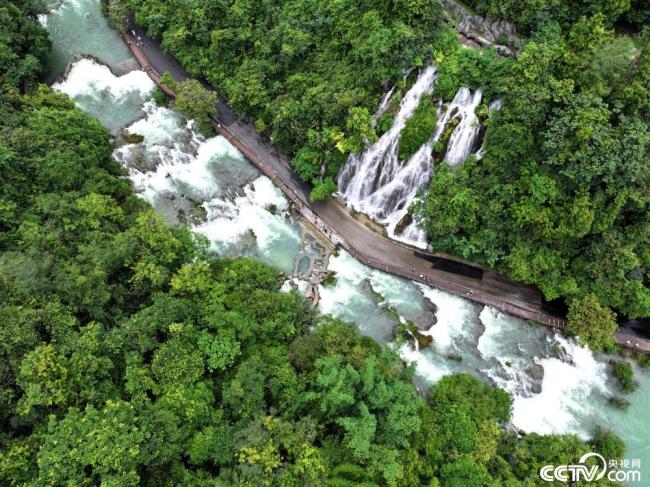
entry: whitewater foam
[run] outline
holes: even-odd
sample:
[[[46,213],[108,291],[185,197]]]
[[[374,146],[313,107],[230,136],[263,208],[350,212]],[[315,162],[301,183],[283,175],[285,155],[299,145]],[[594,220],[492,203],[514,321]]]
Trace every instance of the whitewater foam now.
[[[437,323],[428,330],[427,334],[433,338],[433,345],[438,352],[449,353],[461,350],[468,340],[472,339],[476,330],[475,309],[472,303],[459,297],[438,289],[418,283],[424,297],[436,305],[437,309]]]
[[[138,70],[130,72],[122,76],[115,76],[106,65],[99,64],[92,60],[84,58],[79,60],[72,66],[68,75],[64,80],[53,85],[54,89],[67,94],[84,111],[94,116],[105,126],[113,130],[123,126],[142,115],[141,107],[156,86],[146,73]]]
[[[499,386],[512,393],[514,397],[512,423],[521,430],[543,434],[575,433],[585,438],[590,435],[594,419],[602,417],[595,405],[602,408],[604,397],[608,395],[606,362],[598,358],[587,348],[557,334],[553,335],[539,326],[531,327],[522,320],[505,315],[487,306],[481,313],[480,318],[486,329],[478,342],[477,347],[487,364],[482,371]],[[543,377],[541,381],[541,390],[533,390],[530,372],[531,365],[543,368]]]

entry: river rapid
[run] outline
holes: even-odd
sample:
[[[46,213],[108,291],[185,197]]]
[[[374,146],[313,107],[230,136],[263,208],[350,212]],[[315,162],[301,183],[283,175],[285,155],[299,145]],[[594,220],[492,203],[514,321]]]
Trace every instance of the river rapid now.
[[[51,81],[56,89],[69,94],[81,109],[99,119],[116,138],[115,158],[123,164],[137,192],[172,223],[186,222],[209,239],[212,249],[223,256],[253,256],[290,274],[300,247],[301,231],[283,194],[220,135],[205,140],[173,110],[157,106],[150,96],[155,86],[145,73],[137,69],[127,49],[101,16],[98,0],[65,0],[51,3],[49,14],[39,17],[53,41]],[[588,438],[598,423],[618,433],[628,445],[627,458],[641,458],[642,466],[650,464],[650,426],[646,420],[650,405],[650,376],[638,370],[639,390],[626,398],[632,403],[625,413],[609,406],[607,398],[618,393],[608,370],[608,356],[598,355],[546,329],[433,288],[370,269],[343,252],[330,258],[329,269],[336,272],[336,284],[320,287],[319,309],[356,323],[361,332],[394,346],[405,360],[415,365],[416,381],[423,388],[452,372],[468,372],[510,391],[514,396],[513,426],[527,432],[552,433],[574,433]],[[392,334],[398,320],[410,320],[433,339],[431,346],[417,352],[408,344],[397,345]],[[85,53],[99,60],[81,58],[61,77],[71,56]],[[127,143],[119,133],[142,135],[142,142]],[[304,283],[293,282],[298,289],[304,289]]]

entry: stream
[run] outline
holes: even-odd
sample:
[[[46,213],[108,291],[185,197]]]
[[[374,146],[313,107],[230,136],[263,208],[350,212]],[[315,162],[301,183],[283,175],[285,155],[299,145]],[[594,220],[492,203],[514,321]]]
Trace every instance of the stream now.
[[[117,34],[108,27],[99,10],[99,0],[66,0],[50,3],[50,13],[39,18],[52,38],[52,70],[48,78],[57,90],[67,93],[82,109],[99,120],[116,138],[114,157],[124,165],[137,193],[173,224],[186,223],[209,239],[212,250],[227,257],[251,256],[291,274],[301,243],[301,230],[283,193],[221,136],[204,139],[173,110],[158,106],[150,97],[155,85],[137,66]],[[551,433],[575,433],[586,439],[599,423],[621,435],[628,448],[626,458],[637,458],[650,466],[650,426],[646,420],[650,405],[650,374],[637,369],[638,391],[626,397],[632,403],[626,412],[610,407],[607,399],[616,393],[616,385],[608,373],[608,356],[598,355],[546,329],[436,289],[371,269],[342,251],[329,259],[329,270],[336,272],[335,283],[320,287],[319,309],[353,322],[365,334],[396,347],[405,361],[415,364],[417,385],[424,387],[453,372],[468,372],[510,391],[514,396],[513,426],[528,432]],[[411,320],[432,340],[432,345],[420,351],[394,343],[393,330],[398,320]],[[372,196],[377,188],[362,189],[363,156],[357,158],[346,187],[359,206],[377,205],[381,198]],[[476,105],[481,94],[459,93],[457,106]],[[424,93],[433,90],[434,69],[417,86]],[[79,58],[62,78],[70,57],[81,53],[92,57]],[[127,143],[122,133],[141,135],[142,142]],[[413,168],[432,163],[416,154]],[[379,140],[383,148],[392,147],[393,140]],[[455,163],[462,157],[455,152],[448,156]],[[293,287],[304,289],[304,283],[296,280]],[[413,110],[415,99],[405,109]],[[391,216],[392,226],[399,217]],[[411,233],[412,241],[420,236]]]

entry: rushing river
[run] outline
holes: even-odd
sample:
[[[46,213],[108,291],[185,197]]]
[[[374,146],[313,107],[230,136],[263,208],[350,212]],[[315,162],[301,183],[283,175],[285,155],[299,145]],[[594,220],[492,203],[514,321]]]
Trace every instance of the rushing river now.
[[[121,130],[144,137],[141,143],[119,143],[114,155],[127,169],[136,191],[171,222],[186,221],[208,238],[213,249],[221,255],[256,257],[290,274],[300,247],[300,229],[292,216],[288,201],[278,189],[222,137],[202,138],[175,111],[157,106],[150,98],[154,85],[142,71],[133,68],[133,62],[118,36],[109,29],[99,10],[99,0],[67,0],[50,4],[50,14],[39,19],[50,33],[53,43],[51,80],[59,79],[54,87],[70,95],[83,110],[96,117],[116,136]],[[444,375],[459,371],[471,373],[511,391],[514,397],[513,425],[525,431],[545,433],[574,433],[587,438],[598,423],[613,429],[627,442],[627,458],[640,458],[643,465],[650,465],[648,412],[650,408],[650,377],[639,371],[640,388],[627,398],[632,402],[626,413],[609,407],[607,398],[616,393],[615,385],[608,375],[607,357],[597,355],[545,329],[441,291],[373,270],[343,252],[330,258],[329,269],[336,272],[336,283],[320,289],[320,311],[337,315],[356,323],[362,332],[384,342],[392,342],[397,319],[410,319],[434,339],[431,346],[419,352],[404,344],[399,350],[404,359],[415,364],[417,382],[424,387]],[[101,65],[90,59],[79,59],[63,80],[59,78],[73,54],[89,54],[105,63]]]

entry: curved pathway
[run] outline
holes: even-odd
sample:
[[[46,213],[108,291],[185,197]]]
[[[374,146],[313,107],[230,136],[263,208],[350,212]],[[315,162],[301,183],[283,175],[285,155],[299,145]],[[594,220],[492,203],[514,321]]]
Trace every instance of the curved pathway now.
[[[339,245],[364,264],[382,271],[436,287],[478,303],[491,306],[504,312],[526,319],[532,320],[554,328],[562,328],[567,324],[564,318],[544,309],[540,292],[534,287],[510,281],[504,276],[490,270],[484,270],[482,278],[474,278],[433,268],[431,262],[415,253],[414,248],[379,235],[353,218],[344,207],[332,198],[317,202],[309,202],[310,188],[296,176],[292,169],[288,158],[267,142],[258,134],[253,124],[240,119],[229,106],[224,98],[220,96],[217,103],[218,117],[213,123],[216,131],[227,139],[266,175],[274,181],[294,204],[302,217],[334,245]],[[191,77],[177,60],[163,50],[160,44],[148,38],[140,27],[135,26],[129,33],[123,33],[122,38],[144,70],[160,86],[160,74],[167,71],[178,81]],[[617,342],[627,347],[650,352],[650,341],[617,332]],[[170,89],[161,87],[169,96],[175,95]],[[435,254],[428,254],[434,257],[442,257]]]

